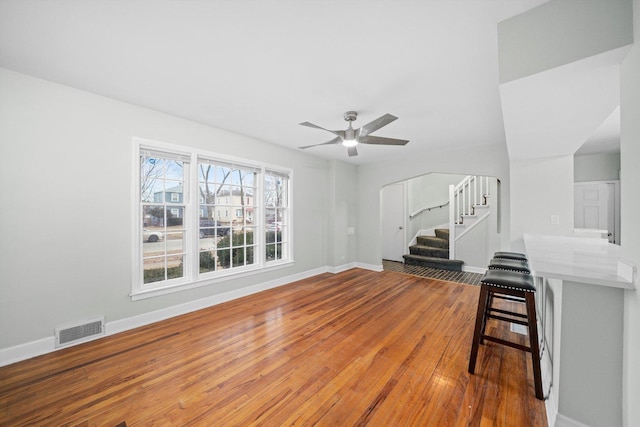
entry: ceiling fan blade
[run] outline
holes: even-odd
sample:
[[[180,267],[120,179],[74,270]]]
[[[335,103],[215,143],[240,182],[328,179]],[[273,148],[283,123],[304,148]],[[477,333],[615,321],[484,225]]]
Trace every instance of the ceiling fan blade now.
[[[406,145],[410,140],[405,140],[399,139],[389,138],[374,136],[369,135],[369,136],[360,137],[358,142],[365,144],[390,145]]]
[[[349,157],[357,156],[358,154],[356,147],[357,146],[351,146],[346,148],[348,148],[348,153]]]
[[[327,131],[336,135],[344,137],[344,135],[345,131],[343,131],[337,130],[339,131],[327,129],[309,122],[303,122],[299,124],[303,126],[304,126],[318,129]]]
[[[396,120],[398,118],[388,113],[384,115],[361,127],[360,130],[360,136],[365,136],[383,127]]]
[[[313,147],[317,146],[326,145],[337,144],[342,143],[342,139],[338,136],[338,137],[324,143],[317,144],[299,147],[300,149],[304,149]]]

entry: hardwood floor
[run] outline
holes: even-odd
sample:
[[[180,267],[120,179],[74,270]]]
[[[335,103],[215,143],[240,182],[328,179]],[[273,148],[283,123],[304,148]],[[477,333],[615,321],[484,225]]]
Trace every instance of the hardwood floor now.
[[[325,274],[199,311],[1,368],[0,373],[0,426],[35,425],[106,426],[178,425],[183,426],[281,425],[460,426],[467,425],[546,426],[544,402],[535,399],[530,354],[491,343],[481,346],[475,376],[466,373],[480,287],[429,279],[393,272],[376,272],[354,269],[338,274]],[[499,334],[507,334],[507,327],[496,328],[497,323],[489,323],[487,329]]]

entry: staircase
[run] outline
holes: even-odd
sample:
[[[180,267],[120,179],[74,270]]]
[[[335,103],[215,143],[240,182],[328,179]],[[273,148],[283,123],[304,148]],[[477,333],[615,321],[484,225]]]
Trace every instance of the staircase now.
[[[490,186],[488,177],[467,176],[458,184],[449,186],[449,202],[432,208],[441,208],[449,204],[449,228],[438,228],[434,230],[435,236],[416,236],[417,244],[410,246],[408,255],[403,255],[405,264],[455,271],[462,271],[463,261],[455,259],[455,242],[477,224],[485,219],[490,213],[488,201],[490,194]]]
[[[410,254],[403,255],[405,265],[406,264],[455,271],[462,271],[463,261],[449,259],[449,229],[435,229],[435,236],[417,236],[417,244],[409,247]]]

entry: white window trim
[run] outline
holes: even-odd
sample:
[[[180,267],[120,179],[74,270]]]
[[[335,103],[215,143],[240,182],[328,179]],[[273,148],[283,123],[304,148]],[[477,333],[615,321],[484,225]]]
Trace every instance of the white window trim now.
[[[290,266],[295,263],[292,233],[293,227],[293,209],[292,205],[293,193],[291,183],[293,179],[293,170],[281,166],[263,163],[235,157],[223,155],[193,148],[137,137],[133,137],[133,163],[134,167],[131,191],[133,203],[132,226],[132,284],[130,296],[134,301],[173,293],[243,277],[259,274]],[[178,156],[189,157],[191,166],[189,170],[189,187],[197,186],[188,192],[188,200],[183,201],[186,210],[184,220],[192,224],[199,224],[198,163],[199,159],[207,159],[250,167],[259,171],[259,178],[256,184],[255,205],[261,213],[253,220],[258,231],[254,237],[256,263],[247,266],[201,274],[199,272],[199,240],[193,232],[185,236],[185,244],[188,248],[186,259],[185,277],[162,282],[154,282],[155,286],[143,286],[142,281],[142,246],[138,233],[141,225],[139,193],[140,173],[140,155],[142,150],[174,153]],[[284,259],[267,261],[265,251],[265,236],[266,226],[264,218],[264,174],[268,171],[279,171],[288,176],[288,218],[287,231],[288,257]]]

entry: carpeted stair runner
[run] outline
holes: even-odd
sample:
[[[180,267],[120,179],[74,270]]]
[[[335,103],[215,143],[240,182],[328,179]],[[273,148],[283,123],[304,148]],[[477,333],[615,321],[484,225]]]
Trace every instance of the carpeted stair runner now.
[[[405,264],[410,265],[414,265],[454,271],[462,271],[463,261],[449,259],[449,229],[435,229],[436,236],[418,236],[416,245],[410,246],[410,253],[403,256]]]

